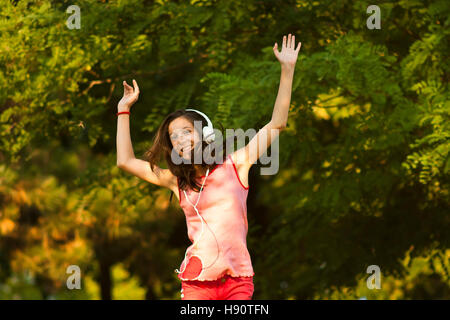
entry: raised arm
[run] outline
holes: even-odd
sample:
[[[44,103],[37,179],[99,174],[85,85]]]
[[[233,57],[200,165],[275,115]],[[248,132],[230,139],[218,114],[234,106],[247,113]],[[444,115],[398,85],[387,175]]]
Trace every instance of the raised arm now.
[[[156,166],[152,170],[148,161],[141,160],[135,157],[132,145],[130,133],[130,120],[129,114],[118,114],[117,135],[116,141],[117,147],[117,165],[119,168],[153,184],[169,188],[177,194],[177,184],[176,177],[167,169],[162,169]],[[123,80],[124,90],[124,94],[118,105],[118,112],[130,111],[132,105],[137,101],[139,94],[139,88],[136,81],[133,79],[133,84],[134,88],[130,86]]]
[[[287,126],[288,113],[290,105],[292,85],[295,66],[301,46],[301,42],[298,43],[297,48],[295,48],[295,37],[289,34],[288,37],[284,36],[281,53],[279,52],[277,43],[273,46],[274,53],[281,65],[281,75],[279,88],[271,119],[249,142],[246,146],[236,151],[233,155],[234,160],[239,167],[243,167],[243,170],[248,169],[258,160],[260,156],[264,154],[273,141],[279,136],[279,133]]]

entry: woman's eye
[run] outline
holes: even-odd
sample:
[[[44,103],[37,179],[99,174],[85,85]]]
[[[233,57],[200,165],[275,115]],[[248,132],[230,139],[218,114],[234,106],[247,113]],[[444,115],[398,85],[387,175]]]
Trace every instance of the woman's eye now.
[[[182,136],[185,136],[190,134],[191,132],[191,130],[187,129],[182,130],[181,132],[177,132]],[[170,136],[170,137],[172,140],[176,140],[178,137],[177,133]]]

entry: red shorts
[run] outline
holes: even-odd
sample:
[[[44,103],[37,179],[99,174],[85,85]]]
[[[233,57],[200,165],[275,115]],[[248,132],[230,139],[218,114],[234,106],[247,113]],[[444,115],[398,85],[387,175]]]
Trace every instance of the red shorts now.
[[[211,281],[201,281],[197,280],[191,281],[181,281],[181,298],[183,300],[251,300],[254,290],[253,277],[233,277],[226,275],[220,279]]]

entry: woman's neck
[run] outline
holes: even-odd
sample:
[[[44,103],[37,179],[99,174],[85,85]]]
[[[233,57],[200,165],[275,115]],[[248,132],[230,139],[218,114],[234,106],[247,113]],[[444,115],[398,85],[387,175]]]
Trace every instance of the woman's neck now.
[[[206,170],[200,165],[194,165],[195,170],[196,174],[196,178],[197,177],[205,176],[207,170]]]

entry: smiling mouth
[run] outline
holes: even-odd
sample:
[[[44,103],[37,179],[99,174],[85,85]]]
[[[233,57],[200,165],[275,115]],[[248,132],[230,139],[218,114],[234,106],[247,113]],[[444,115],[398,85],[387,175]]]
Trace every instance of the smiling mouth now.
[[[192,146],[188,145],[186,146],[185,146],[181,148],[180,149],[180,150],[182,153],[191,149],[191,147]]]

